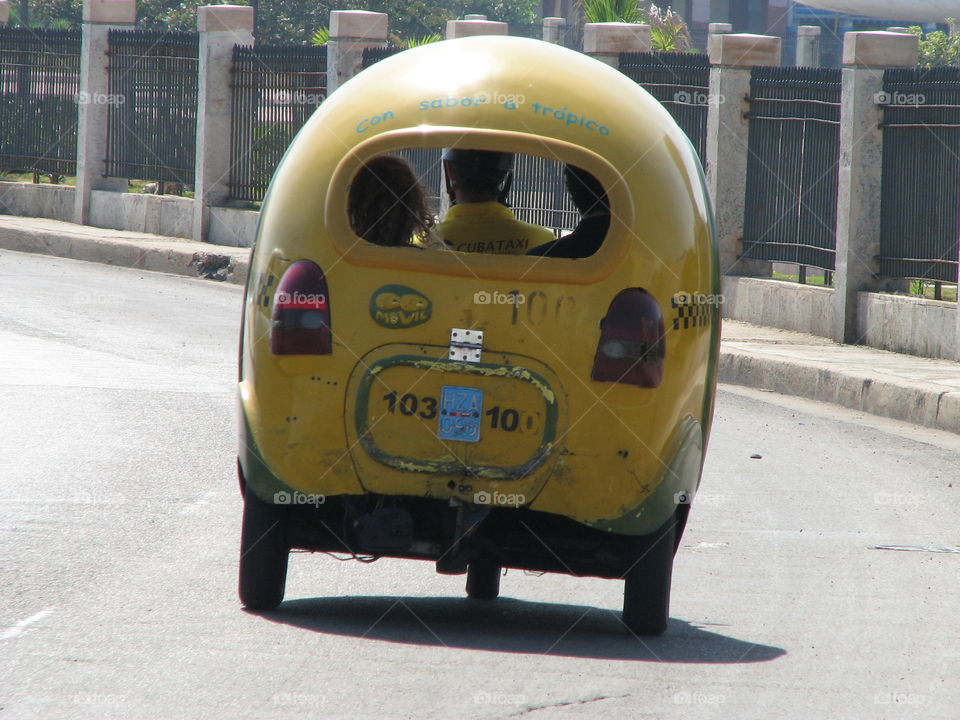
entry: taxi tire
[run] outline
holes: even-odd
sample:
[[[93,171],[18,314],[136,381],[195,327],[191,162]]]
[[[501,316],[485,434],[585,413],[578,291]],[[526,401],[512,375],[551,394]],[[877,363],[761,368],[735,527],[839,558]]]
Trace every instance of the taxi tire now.
[[[273,610],[283,601],[290,548],[287,535],[287,524],[288,508],[264,502],[247,485],[245,489],[241,541],[241,554],[239,566],[239,593],[241,601],[246,608],[252,610]]]
[[[495,600],[499,594],[501,567],[497,564],[487,561],[480,560],[469,563],[466,582],[466,593],[469,598],[481,600]]]
[[[653,534],[636,539],[637,552],[634,564],[627,571],[625,578],[622,621],[635,635],[656,636],[663,634],[668,625],[670,595],[677,520],[673,515],[668,522]]]

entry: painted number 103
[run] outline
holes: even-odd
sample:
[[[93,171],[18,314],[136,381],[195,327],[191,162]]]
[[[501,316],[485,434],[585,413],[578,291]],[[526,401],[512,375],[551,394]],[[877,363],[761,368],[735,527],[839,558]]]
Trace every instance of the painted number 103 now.
[[[539,428],[539,413],[528,413],[512,408],[496,405],[485,411],[486,425],[490,429],[508,432],[536,432]],[[384,395],[382,399],[386,404],[386,411],[390,414],[398,414],[408,417],[418,416],[426,421],[437,417],[438,400],[431,396],[420,396],[410,393],[402,395],[394,391]]]

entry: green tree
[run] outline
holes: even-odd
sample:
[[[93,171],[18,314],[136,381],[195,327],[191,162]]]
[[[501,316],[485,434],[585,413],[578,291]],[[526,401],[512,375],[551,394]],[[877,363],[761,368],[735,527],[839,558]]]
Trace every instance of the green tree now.
[[[642,0],[581,0],[580,6],[587,22],[620,22],[649,24],[651,28],[651,38],[654,50],[661,51],[685,51],[690,49],[692,43],[686,23],[679,14],[668,8],[661,8],[653,3]]]
[[[459,18],[468,13],[484,13],[492,20],[514,23],[532,23],[536,16],[538,0],[231,0],[236,4],[256,6],[258,13],[258,40],[263,43],[309,43],[313,34],[320,28],[329,26],[329,14],[332,9],[362,9],[390,14],[390,30],[406,41],[444,31],[446,20]],[[211,0],[138,0],[138,26],[144,29],[157,30],[196,31],[197,6],[210,4]],[[83,0],[18,0],[14,8],[21,4],[28,9],[32,25],[47,25],[60,17],[74,24],[81,22]]]
[[[11,6],[11,26],[18,26],[68,28],[78,25],[82,18],[82,0],[45,0],[41,2],[37,0],[20,0]]]
[[[638,0],[582,0],[581,7],[586,21],[591,23],[604,22],[616,22],[639,23],[643,20],[643,15],[639,6]]]
[[[390,18],[390,30],[407,43],[416,38],[444,33],[447,20],[462,18],[466,14],[485,14],[490,20],[518,24],[534,23],[540,3],[536,0],[449,0],[441,3],[437,0],[352,0],[350,9],[359,9],[387,13]]]
[[[925,34],[920,26],[912,26],[907,31],[919,37],[918,64],[925,68],[960,65],[960,35],[937,31]],[[957,20],[948,17],[948,23],[952,30],[957,27]]]

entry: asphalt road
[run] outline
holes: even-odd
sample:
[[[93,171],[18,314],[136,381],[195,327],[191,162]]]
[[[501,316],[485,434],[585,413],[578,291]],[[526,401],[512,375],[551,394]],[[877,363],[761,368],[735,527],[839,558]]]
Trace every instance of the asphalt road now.
[[[463,578],[438,576],[429,563],[386,561],[365,565],[304,553],[292,557],[286,601],[276,613],[258,615],[242,611],[235,593],[241,505],[235,478],[235,353],[241,291],[231,286],[4,251],[0,266],[0,718],[554,718],[960,719],[960,554],[923,550],[882,550],[877,545],[954,549],[960,542],[960,441],[954,436],[766,393],[723,387],[703,485],[676,561],[670,628],[664,637],[643,642],[623,633],[617,616],[622,583],[510,572],[502,581],[503,598],[489,605],[463,599]]]

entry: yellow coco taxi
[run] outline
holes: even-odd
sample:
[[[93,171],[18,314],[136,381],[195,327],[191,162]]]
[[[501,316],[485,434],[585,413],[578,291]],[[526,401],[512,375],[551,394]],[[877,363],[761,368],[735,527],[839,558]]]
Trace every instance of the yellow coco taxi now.
[[[274,178],[263,208],[245,300],[239,382],[242,419],[239,464],[245,503],[240,559],[240,597],[249,609],[272,609],[282,601],[290,549],[346,553],[364,560],[384,556],[433,560],[441,573],[466,574],[469,597],[495,599],[504,567],[624,579],[623,624],[637,634],[660,634],[666,629],[673,557],[699,482],[712,415],[719,333],[717,255],[701,167],[686,137],[658,102],[622,74],[582,54],[531,39],[485,37],[447,41],[402,52],[365,70],[330,96],[294,140]],[[557,201],[529,178],[547,167],[578,167],[601,183],[609,228],[596,253],[579,258],[524,254],[526,240],[508,252],[461,252],[445,246],[380,246],[361,239],[349,221],[348,196],[360,169],[374,158],[410,151],[438,158],[451,149],[500,152],[506,178],[514,158],[534,158],[513,185],[527,207]]]

